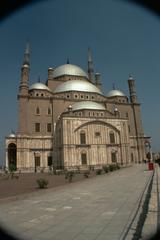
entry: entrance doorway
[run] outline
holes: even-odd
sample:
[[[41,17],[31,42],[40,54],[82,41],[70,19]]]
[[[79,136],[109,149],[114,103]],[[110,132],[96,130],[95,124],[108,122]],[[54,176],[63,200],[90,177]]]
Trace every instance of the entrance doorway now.
[[[17,149],[16,144],[12,143],[11,142],[8,146],[8,168],[11,170],[16,170],[17,168]]]

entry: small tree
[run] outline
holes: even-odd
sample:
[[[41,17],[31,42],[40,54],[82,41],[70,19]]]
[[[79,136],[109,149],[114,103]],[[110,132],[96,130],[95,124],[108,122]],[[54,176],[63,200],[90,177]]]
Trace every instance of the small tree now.
[[[113,164],[109,165],[109,171],[111,171],[111,173],[114,169],[113,170],[113,165],[111,165]]]
[[[74,175],[74,172],[72,171],[67,171],[65,174],[65,179],[68,179],[69,182],[73,182],[72,181]]]
[[[97,169],[96,171],[96,175],[101,175],[102,173],[102,169]]]
[[[117,163],[116,165],[117,169],[120,169],[120,165]]]
[[[41,178],[39,179],[37,179],[37,183],[39,188],[42,189],[47,188],[48,182],[49,184],[48,180]]]
[[[89,178],[90,172],[91,171],[87,170],[84,172],[84,177],[87,178]]]

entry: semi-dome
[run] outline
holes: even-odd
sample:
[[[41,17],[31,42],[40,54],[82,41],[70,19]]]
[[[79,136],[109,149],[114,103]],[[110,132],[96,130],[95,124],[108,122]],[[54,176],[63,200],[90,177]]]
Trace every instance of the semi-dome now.
[[[93,84],[87,81],[83,80],[70,80],[68,81],[67,81],[63,83],[58,86],[57,87],[54,91],[54,93],[57,93],[71,91],[75,91],[90,92],[95,93],[102,94],[102,93],[99,88],[98,88]]]
[[[37,89],[38,90],[46,90],[51,91],[45,84],[38,82],[39,83],[35,83],[31,85],[29,90]]]
[[[106,110],[106,109],[103,105],[96,102],[90,101],[80,101],[82,102],[77,102],[72,105],[71,104],[72,111],[84,109],[97,110]]]
[[[109,97],[119,96],[123,96],[124,98],[125,95],[122,91],[114,89],[110,91],[109,91],[106,96]]]
[[[88,78],[88,75],[78,66],[70,64],[65,64],[63,65],[62,65],[54,69],[53,74],[53,78],[59,77],[64,75],[79,76],[85,77]]]

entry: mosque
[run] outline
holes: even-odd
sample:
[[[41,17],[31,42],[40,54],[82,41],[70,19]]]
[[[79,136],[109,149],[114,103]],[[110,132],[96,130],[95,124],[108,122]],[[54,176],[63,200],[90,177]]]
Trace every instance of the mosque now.
[[[91,51],[92,50],[88,49],[88,71],[86,72],[78,66],[69,63],[56,67],[48,68],[48,75],[46,83],[37,82],[29,86],[30,59],[30,51],[28,43],[24,54],[24,58],[21,70],[21,78],[19,87],[18,100],[19,107],[18,114],[18,129],[16,133],[12,133],[6,137],[6,167],[13,165],[16,169],[24,171],[37,171],[42,169],[46,170],[52,167],[56,169],[74,169],[78,167],[80,169],[92,167],[101,168],[105,165],[116,163],[124,165],[141,162],[146,159],[146,144],[150,139],[144,135],[140,110],[140,103],[138,102],[135,85],[135,81],[131,75],[128,77],[129,97],[119,90],[114,88],[104,96],[100,73],[94,73],[93,63]]]

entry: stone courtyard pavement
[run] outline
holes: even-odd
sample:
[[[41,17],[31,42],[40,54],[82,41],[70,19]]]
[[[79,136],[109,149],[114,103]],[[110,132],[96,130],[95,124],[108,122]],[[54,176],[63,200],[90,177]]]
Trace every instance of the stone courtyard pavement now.
[[[152,171],[147,171],[147,165],[136,164],[137,165],[119,170],[112,173],[101,175],[91,179],[87,179],[81,182],[72,183],[68,185],[59,187],[48,191],[43,191],[34,196],[29,195],[26,199],[21,199],[14,201],[0,204],[0,221],[2,226],[6,227],[16,236],[22,239],[37,240],[64,240],[112,240],[121,239],[125,229],[133,216],[133,213],[138,203],[142,192],[152,173]]]

